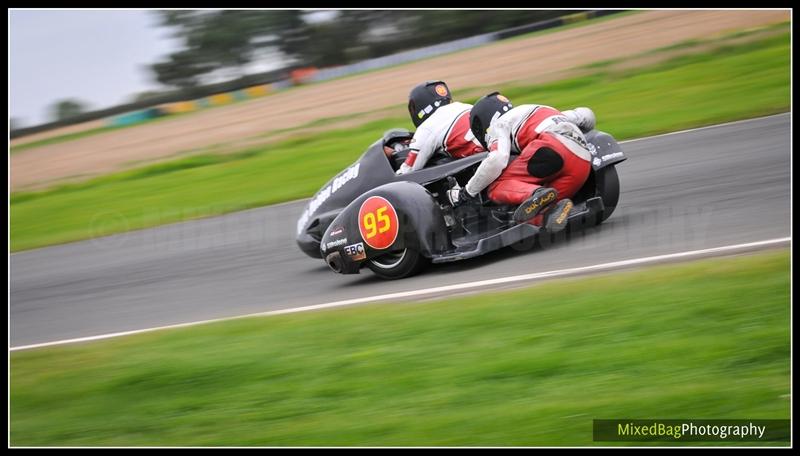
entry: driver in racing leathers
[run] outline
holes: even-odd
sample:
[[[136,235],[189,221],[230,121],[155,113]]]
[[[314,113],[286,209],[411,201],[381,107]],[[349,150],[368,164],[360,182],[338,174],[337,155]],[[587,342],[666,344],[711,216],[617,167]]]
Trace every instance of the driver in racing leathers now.
[[[584,134],[595,127],[595,115],[589,108],[582,107],[562,112],[548,106],[531,104],[514,107],[510,101],[497,91],[480,98],[473,107],[470,117],[471,130],[484,147],[490,151],[489,156],[483,161],[467,184],[447,192],[454,206],[476,198],[478,193],[488,187],[488,197],[496,203],[519,205],[512,218],[518,223],[529,222],[551,232],[558,232],[566,226],[568,215],[573,205],[571,199],[585,183],[591,171],[591,154]]]
[[[469,122],[471,105],[453,101],[448,86],[442,81],[427,81],[414,87],[409,96],[408,109],[413,123],[417,128],[409,145],[409,153],[405,161],[395,173],[400,175],[423,168],[436,151],[440,151],[454,158],[463,158],[485,150],[472,134]]]

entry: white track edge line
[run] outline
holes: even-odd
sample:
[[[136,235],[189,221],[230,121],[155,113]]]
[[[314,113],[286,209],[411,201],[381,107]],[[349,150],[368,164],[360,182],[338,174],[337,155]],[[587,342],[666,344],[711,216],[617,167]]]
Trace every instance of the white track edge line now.
[[[655,263],[665,260],[700,256],[717,253],[726,253],[758,247],[763,247],[790,242],[792,237],[786,237],[748,243],[731,245],[719,247],[631,259],[601,264],[499,278],[473,282],[468,282],[444,286],[351,299],[320,304],[262,312],[222,318],[198,321],[92,336],[12,347],[8,351],[18,351],[44,347],[99,340],[150,332],[253,317],[260,317],[303,312],[336,307],[342,307],[357,304],[434,294],[450,291],[472,289],[494,285],[571,275],[581,273],[611,270],[628,266]]]

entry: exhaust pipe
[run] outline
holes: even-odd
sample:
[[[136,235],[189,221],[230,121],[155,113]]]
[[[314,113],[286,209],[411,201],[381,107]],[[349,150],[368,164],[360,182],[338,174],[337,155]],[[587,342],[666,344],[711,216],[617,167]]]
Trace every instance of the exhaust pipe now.
[[[326,262],[333,271],[337,273],[342,273],[343,269],[343,263],[339,252],[335,251],[330,254],[326,257]]]

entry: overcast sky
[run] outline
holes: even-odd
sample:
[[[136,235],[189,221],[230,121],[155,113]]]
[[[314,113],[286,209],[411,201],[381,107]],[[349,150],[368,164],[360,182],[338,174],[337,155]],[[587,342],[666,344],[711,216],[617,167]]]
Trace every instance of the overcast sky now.
[[[93,110],[129,101],[135,93],[159,88],[146,67],[178,48],[179,43],[169,37],[170,29],[156,26],[159,19],[154,11],[121,10],[107,11],[54,11],[14,10],[9,12],[9,110],[12,117],[21,119],[23,125],[29,126],[49,121],[48,108],[54,101],[72,97],[88,103]]]
[[[105,108],[132,101],[133,96],[144,91],[163,89],[155,80],[147,66],[160,60],[181,46],[181,42],[170,37],[171,30],[160,26],[157,10],[9,10],[9,115],[20,122],[20,126],[30,126],[50,121],[49,108],[54,102],[69,98],[75,98],[88,104],[91,110]],[[268,71],[285,64],[285,58],[275,53],[268,54],[244,68],[247,73]],[[312,12],[305,17],[310,22],[330,20],[337,12],[328,10]]]

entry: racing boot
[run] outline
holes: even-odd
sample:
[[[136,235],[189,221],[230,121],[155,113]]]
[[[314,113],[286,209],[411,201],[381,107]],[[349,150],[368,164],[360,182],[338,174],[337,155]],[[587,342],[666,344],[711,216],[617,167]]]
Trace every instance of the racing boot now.
[[[519,205],[511,218],[518,223],[523,223],[535,217],[544,209],[556,201],[557,195],[557,191],[552,188],[540,187],[535,190],[529,198]]]
[[[566,198],[561,200],[551,207],[548,210],[544,215],[544,221],[543,228],[546,232],[555,233],[562,231],[567,226],[569,214],[573,206],[573,202],[570,199]]]

